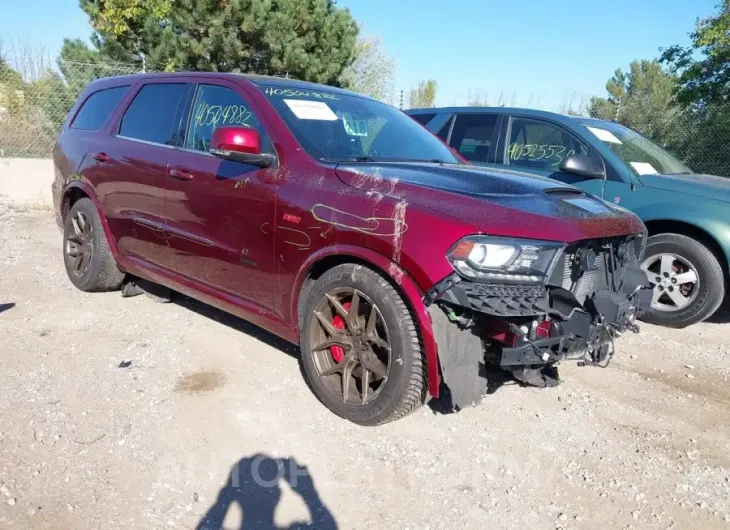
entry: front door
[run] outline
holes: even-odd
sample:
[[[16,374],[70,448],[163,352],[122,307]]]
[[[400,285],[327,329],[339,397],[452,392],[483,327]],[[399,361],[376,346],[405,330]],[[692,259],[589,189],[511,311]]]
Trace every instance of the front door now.
[[[505,149],[501,156],[502,164],[523,171],[550,178],[578,187],[591,194],[603,197],[604,179],[589,178],[561,172],[559,168],[562,162],[573,154],[584,154],[594,158],[598,155],[587,145],[566,129],[554,123],[526,117],[512,116],[506,126],[506,135]]]
[[[275,287],[274,264],[274,219],[276,200],[276,184],[280,170],[277,164],[265,169],[243,163],[223,160],[208,152],[213,132],[217,126],[234,125],[253,127],[259,130],[262,137],[262,149],[274,155],[273,145],[241,89],[224,81],[217,81],[212,84],[198,84],[192,105],[183,148],[176,150],[169,163],[166,188],[166,225],[170,250],[166,266],[172,270],[216,289],[265,308],[272,308]]]

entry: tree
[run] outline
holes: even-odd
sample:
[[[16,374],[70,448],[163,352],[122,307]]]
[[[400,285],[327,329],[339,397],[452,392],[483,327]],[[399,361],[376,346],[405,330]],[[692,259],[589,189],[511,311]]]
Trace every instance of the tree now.
[[[395,80],[396,66],[394,59],[389,56],[383,46],[379,37],[362,37],[358,38],[355,49],[355,61],[343,71],[341,78],[342,85],[354,91],[362,93],[379,100],[392,104]]]
[[[606,85],[608,97],[592,97],[588,106],[588,114],[592,117],[616,121],[637,130],[654,139],[662,142],[675,132],[676,119],[681,110],[674,97],[677,81],[675,76],[662,70],[661,66],[657,60],[633,61],[627,73],[618,68]]]
[[[487,107],[491,106],[488,99],[486,91],[482,93],[476,92],[472,93],[471,90],[468,95],[468,106],[473,107]]]
[[[409,104],[410,108],[426,108],[435,106],[437,82],[433,79],[420,81],[417,87],[410,90],[409,97]]]
[[[664,50],[661,59],[674,72],[679,76],[678,99],[684,104],[702,105],[723,104],[730,101],[730,0],[722,0],[718,6],[719,12],[712,16],[697,20],[694,31],[690,34],[693,46],[685,47],[675,45]]]
[[[304,80],[338,85],[344,69],[355,60],[355,46],[358,28],[348,10],[336,7],[334,0],[168,0],[156,0],[150,3],[140,0],[80,0],[82,9],[88,14],[95,31],[92,41],[101,53],[115,61],[144,60],[149,68],[203,71],[246,72],[273,75],[287,75]],[[129,2],[131,9],[118,9]],[[112,12],[108,10],[110,5],[118,8]]]
[[[161,20],[169,14],[172,8],[172,0],[105,0],[101,2],[82,0],[82,8],[90,16],[92,25],[101,31],[118,37],[122,37],[139,29],[137,23],[151,17],[156,20]]]

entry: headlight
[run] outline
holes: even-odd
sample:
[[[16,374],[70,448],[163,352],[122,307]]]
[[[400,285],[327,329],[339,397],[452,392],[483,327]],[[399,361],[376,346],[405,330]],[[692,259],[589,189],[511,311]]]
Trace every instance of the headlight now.
[[[550,275],[564,246],[562,243],[483,236],[469,236],[458,242],[448,253],[448,257],[457,272],[462,276],[478,280],[488,280],[498,282],[545,283]]]

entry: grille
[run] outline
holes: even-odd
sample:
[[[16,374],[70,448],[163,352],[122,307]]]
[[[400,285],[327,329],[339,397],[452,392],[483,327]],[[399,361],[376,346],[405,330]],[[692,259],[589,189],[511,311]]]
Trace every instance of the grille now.
[[[608,290],[612,290],[609,273],[607,269],[606,250],[602,249],[599,252],[597,249],[594,264],[595,270],[584,271],[581,275],[578,271],[578,267],[574,267],[577,251],[566,251],[565,255],[562,288],[572,291],[578,301],[582,304],[597,291]]]
[[[546,310],[547,300],[545,287],[539,286],[502,285],[462,282],[458,285],[463,289],[472,307],[486,313],[499,316],[530,316],[544,313]]]

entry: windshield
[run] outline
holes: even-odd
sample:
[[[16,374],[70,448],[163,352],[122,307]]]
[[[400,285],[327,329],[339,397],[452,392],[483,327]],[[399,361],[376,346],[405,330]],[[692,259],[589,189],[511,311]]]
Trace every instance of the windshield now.
[[[693,173],[688,167],[666,151],[648,139],[633,130],[618,124],[605,122],[591,122],[582,124],[605,144],[623,161],[629,166],[636,175],[659,174],[688,174]]]
[[[302,147],[313,157],[326,161],[434,161],[450,163],[460,163],[447,146],[411,118],[394,108],[379,102],[352,95],[303,89],[292,89],[272,86],[261,88],[264,94],[274,106]]]

